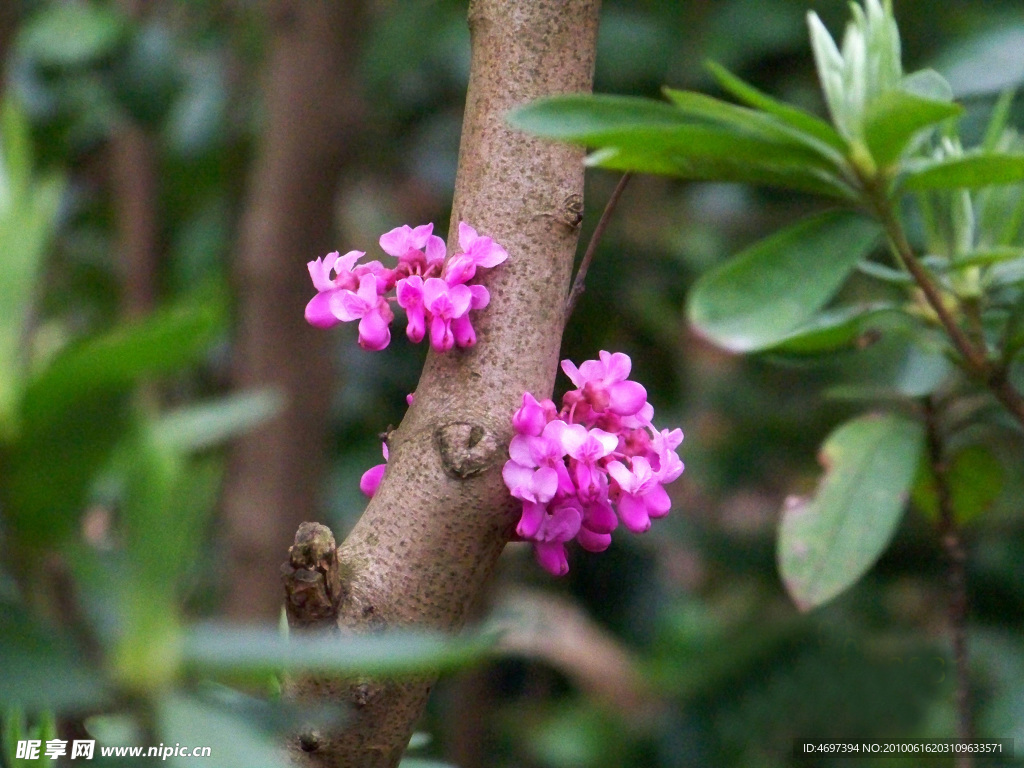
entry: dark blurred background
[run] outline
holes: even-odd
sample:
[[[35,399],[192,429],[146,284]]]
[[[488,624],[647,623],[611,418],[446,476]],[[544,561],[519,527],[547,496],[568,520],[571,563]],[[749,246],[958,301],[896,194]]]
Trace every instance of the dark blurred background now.
[[[279,416],[232,445],[218,509],[188,601],[191,615],[276,622],[280,600],[278,568],[298,521],[320,519],[342,537],[366,505],[357,487],[361,472],[380,461],[380,433],[403,418],[406,393],[414,390],[425,350],[398,334],[381,354],[358,349],[353,326],[323,332],[304,325],[302,308],[313,293],[304,263],[331,250],[377,250],[378,235],[394,226],[429,222],[446,235],[469,62],[466,2],[323,0],[163,0],[77,3],[60,0],[2,0],[0,40],[8,88],[30,115],[40,165],[66,171],[69,184],[38,314],[51,346],[186,299],[227,303],[220,339],[202,366],[162,381],[152,396],[172,405],[239,388],[274,386],[287,398]],[[775,569],[774,536],[784,497],[812,490],[819,474],[815,453],[822,438],[855,407],[828,393],[839,369],[727,356],[690,335],[682,317],[687,288],[701,271],[819,204],[798,194],[646,177],[633,180],[599,249],[583,298],[566,332],[562,354],[578,363],[604,349],[628,352],[664,427],[683,426],[685,474],[672,488],[674,512],[643,537],[619,536],[603,556],[573,551],[569,577],[555,581],[534,564],[527,545],[510,545],[481,616],[515,616],[507,657],[441,681],[422,729],[433,737],[426,751],[465,767],[788,766],[793,738],[952,736],[954,713],[941,551],[932,523],[911,508],[890,550],[862,582],[827,607],[803,616],[787,598]],[[840,0],[605,0],[595,90],[657,97],[661,85],[716,92],[701,63],[712,58],[771,94],[821,112],[804,15],[813,8],[838,36],[849,10]],[[1024,535],[1020,487],[1007,487],[988,514],[968,528],[972,691],[979,734],[1024,741]],[[1024,15],[1017,0],[897,2],[906,69],[934,65],[969,106],[968,121],[986,112],[999,89],[1024,79]],[[588,173],[584,243],[617,179],[606,172]],[[845,759],[838,766],[885,764]]]

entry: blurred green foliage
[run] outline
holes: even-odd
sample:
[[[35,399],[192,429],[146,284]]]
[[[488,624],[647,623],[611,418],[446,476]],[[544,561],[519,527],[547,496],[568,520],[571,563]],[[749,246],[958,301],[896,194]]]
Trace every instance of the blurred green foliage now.
[[[238,765],[274,764],[268,749],[299,714],[285,705],[196,680],[221,676],[237,684],[239,671],[214,664],[237,647],[249,652],[259,688],[281,663],[279,641],[266,635],[227,638],[194,623],[216,617],[218,565],[211,515],[225,464],[219,444],[273,412],[274,393],[224,394],[231,251],[263,107],[254,95],[270,36],[255,4],[166,3],[140,20],[127,18],[114,3],[24,0],[6,66],[0,182],[0,537],[0,694],[4,764],[14,765],[13,740],[48,737],[75,719],[105,743],[190,742],[236,744]],[[918,470],[911,507],[873,571],[830,605],[803,616],[792,606],[778,577],[774,543],[784,496],[812,491],[820,473],[814,451],[835,426],[858,413],[864,397],[892,399],[932,392],[951,367],[937,346],[915,344],[894,306],[903,303],[904,277],[875,260],[861,261],[862,232],[849,233],[849,261],[836,257],[838,304],[857,311],[809,312],[816,299],[757,323],[764,355],[748,358],[724,354],[688,329],[683,304],[698,278],[769,235],[822,211],[804,176],[792,191],[648,178],[634,180],[601,247],[562,347],[565,358],[589,359],[600,349],[627,351],[665,424],[682,424],[687,472],[674,490],[674,513],[640,542],[620,540],[601,558],[574,552],[570,578],[553,584],[514,546],[503,560],[499,581],[537,583],[582,605],[601,627],[631,651],[659,706],[647,717],[589,700],[559,665],[511,658],[442,682],[424,726],[435,736],[421,751],[470,767],[475,753],[489,766],[789,766],[793,738],[937,736],[953,730],[951,659],[945,627],[944,574],[927,468]],[[379,232],[416,214],[441,226],[449,214],[469,57],[464,2],[420,0],[377,4],[361,49],[360,79],[370,99],[367,126],[339,197],[340,248],[366,247]],[[709,57],[774,99],[806,109],[799,120],[827,146],[835,141],[808,117],[824,114],[800,0],[701,2],[605,0],[599,44],[596,91],[657,98],[662,85],[740,98],[737,82],[702,65]],[[968,526],[972,677],[979,734],[1024,739],[1023,685],[1024,547],[1020,439],[1008,430],[971,430],[958,437],[951,470],[965,479],[955,502]],[[1014,0],[953,0],[940,4],[897,3],[906,62],[945,74],[964,110],[960,123],[965,147],[999,140],[984,134],[1002,89],[1020,83],[1019,49],[1024,27]],[[332,472],[324,490],[329,524],[342,534],[363,508],[357,477],[379,458],[378,432],[399,421],[423,358],[398,338],[384,354],[360,354],[349,331],[340,330],[335,355],[345,372],[333,409]],[[123,322],[110,195],[99,172],[106,142],[124,120],[145,128],[157,141],[161,179],[162,307],[141,322]],[[455,667],[478,651],[426,637],[334,656],[339,670],[372,663]],[[1012,235],[962,246],[946,279],[969,283],[974,266],[1009,286],[1022,278]],[[937,257],[952,238],[934,224],[963,203],[958,194],[938,190],[908,219],[913,237]],[[980,170],[954,151],[917,172],[919,187]],[[616,179],[597,170],[588,179],[584,241]],[[1008,188],[982,191],[974,200],[978,232],[994,231],[984,220],[1007,208]],[[876,117],[870,143],[885,158],[900,139],[887,130],[903,102]],[[812,5],[833,32],[847,19],[847,4],[832,0]],[[1009,310],[996,320],[1019,350],[1024,344],[1024,315]],[[802,158],[807,147],[758,135],[745,158],[778,143]],[[1022,125],[1021,99],[1003,104],[1008,125]],[[968,422],[983,403],[965,402],[950,422]],[[846,350],[818,365],[808,358],[825,348]],[[861,351],[857,343],[870,331],[883,339]],[[156,381],[165,396],[161,408],[147,392]],[[141,710],[124,704],[129,693],[149,703]],[[701,110],[708,103],[684,96],[682,107]],[[1020,219],[1001,222],[1006,233],[1019,233]],[[740,156],[725,143],[719,160]],[[843,766],[884,764],[844,759]]]

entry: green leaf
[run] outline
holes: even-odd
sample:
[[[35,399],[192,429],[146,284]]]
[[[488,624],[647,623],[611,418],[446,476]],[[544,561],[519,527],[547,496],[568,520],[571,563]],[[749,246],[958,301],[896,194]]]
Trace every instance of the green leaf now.
[[[261,425],[279,413],[284,404],[283,394],[275,389],[263,389],[232,394],[209,402],[186,406],[164,415],[154,427],[157,440],[182,453],[201,450],[217,445]]]
[[[887,303],[876,303],[864,305],[841,307],[823,312],[793,331],[769,350],[774,353],[805,355],[829,352],[861,345],[872,326],[887,317],[903,315],[895,305]]]
[[[681,110],[657,101],[628,97],[572,95],[543,99],[516,110],[508,118],[511,125],[536,134],[599,149],[588,158],[588,164],[600,167],[675,176],[686,179],[732,181],[789,188],[851,200],[854,194],[838,176],[835,167],[816,150],[790,138],[774,137],[710,120],[694,120]],[[718,101],[715,109],[735,115],[740,108]]]
[[[933,189],[980,188],[993,185],[1010,184],[1024,182],[1024,153],[984,153],[976,152],[957,157],[934,160],[921,160],[906,163],[903,167],[904,173],[901,181],[905,190],[914,191]]]
[[[958,523],[967,524],[989,509],[1001,493],[1004,480],[1004,471],[999,459],[985,446],[977,444],[967,446],[955,454],[949,461],[946,476],[954,517]],[[912,494],[913,504],[932,519],[939,519],[939,508],[936,476],[927,461],[922,461],[919,473]]]
[[[913,277],[903,270],[895,269],[879,263],[867,260],[863,260],[857,264],[857,271],[874,278],[893,285],[903,286],[912,285],[914,281]]]
[[[0,156],[2,160],[0,167],[0,211],[6,211],[13,201],[19,199],[27,190],[31,181],[34,164],[30,123],[23,109],[13,97],[7,95],[0,106]]]
[[[62,3],[46,6],[28,20],[22,31],[18,42],[22,54],[45,66],[63,67],[88,64],[109,55],[123,39],[127,29],[124,17],[113,9],[93,4],[81,3],[68,4]]]
[[[75,531],[79,516],[84,507],[88,489],[102,467],[106,465],[126,423],[124,397],[106,393],[83,398],[78,407],[69,409],[57,417],[26,424],[19,437],[3,454],[4,481],[0,486],[0,501],[8,530],[20,546],[34,545],[51,552]]]
[[[182,577],[196,557],[206,522],[215,502],[220,472],[216,463],[209,461],[189,461],[173,446],[159,440],[156,430],[147,424],[137,428],[131,438],[122,446],[121,459],[126,464],[124,496],[119,506],[123,523],[126,554],[133,567],[132,577],[153,590],[165,592],[171,599]]]
[[[829,123],[805,111],[778,101],[743,81],[715,62],[708,61],[705,65],[722,88],[750,106],[773,115],[796,130],[814,138],[842,155],[847,152],[847,143]]]
[[[951,265],[951,269],[959,270],[975,266],[986,266],[1020,259],[1024,261],[1024,248],[1011,246],[992,246],[987,248],[982,248],[966,252],[963,256],[958,256],[955,264]]]
[[[701,277],[690,294],[688,312],[690,321],[699,332],[721,347],[734,352],[761,351],[782,342],[803,325],[811,320],[836,292],[857,264],[873,247],[880,233],[876,224],[859,216],[844,212],[828,212],[805,220],[761,241]]]
[[[864,399],[869,400],[918,398],[934,393],[944,384],[955,369],[948,356],[948,345],[945,341],[923,335],[919,324],[903,327],[897,325],[886,330],[879,341],[860,353],[846,366],[843,384],[831,387],[826,394],[835,399]]]
[[[25,384],[26,357],[25,352],[26,322],[38,290],[37,285],[48,246],[54,232],[58,207],[63,190],[63,183],[56,179],[49,179],[33,185],[26,181],[17,182],[22,188],[12,185],[6,190],[13,195],[4,209],[0,211],[0,252],[3,256],[4,277],[0,282],[0,437],[12,437],[18,430],[18,412]]]
[[[783,580],[793,600],[802,611],[825,604],[852,585],[871,567],[886,548],[900,521],[923,448],[924,432],[920,424],[895,415],[867,415],[847,422],[832,433],[823,445],[821,459],[826,472],[813,499],[788,499],[782,517],[778,541],[778,561]]]
[[[32,710],[45,708],[59,710],[94,707],[103,704],[109,695],[98,673],[88,666],[69,640],[53,628],[39,624],[22,608],[8,604],[0,604],[0,701],[5,706],[17,706]]]
[[[806,147],[819,156],[823,164],[837,171],[844,165],[843,155],[813,136],[793,127],[769,113],[734,105],[700,93],[676,90],[665,87],[663,92],[679,111],[693,119],[719,125],[768,140],[786,143],[794,142]]]
[[[865,142],[878,167],[885,167],[896,161],[911,142],[921,131],[946,119],[957,116],[963,111],[958,105],[919,96],[897,89],[883,94],[871,103],[865,114],[864,133]]]
[[[210,748],[210,755],[203,757],[173,757],[167,764],[177,766],[207,766],[213,764],[225,768],[287,768],[291,763],[285,758],[278,739],[255,725],[241,714],[198,698],[176,695],[160,700],[157,707],[158,729],[162,743],[167,746],[181,744],[190,747],[202,746]]]
[[[936,70],[929,68],[924,68],[903,77],[899,85],[899,89],[910,94],[929,100],[943,102],[953,102],[953,91],[948,81]]]
[[[53,362],[30,382],[25,393],[25,418],[38,424],[61,418],[67,409],[86,396],[101,392],[121,389],[133,384],[143,375],[172,372],[200,359],[221,329],[222,310],[215,300],[161,310],[138,322],[122,325],[106,333],[79,343],[62,352]]]
[[[489,650],[494,638],[482,635],[449,636],[436,633],[406,630],[342,637],[331,634],[307,634],[283,638],[276,629],[241,628],[212,624],[205,624],[189,628],[182,656],[189,665],[208,673],[262,675],[278,671],[331,673],[341,676],[364,675],[407,675],[456,668],[477,660]]]
[[[1015,95],[1015,90],[1011,88],[1002,92],[993,108],[981,146],[984,152],[991,152],[995,150],[1007,127]]]

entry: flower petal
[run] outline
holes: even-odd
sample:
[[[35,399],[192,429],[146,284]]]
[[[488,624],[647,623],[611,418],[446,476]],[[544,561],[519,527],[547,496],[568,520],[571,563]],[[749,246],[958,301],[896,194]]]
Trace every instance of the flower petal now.
[[[457,346],[465,348],[470,347],[475,345],[477,338],[469,316],[468,314],[454,318],[451,325],[453,337]]]
[[[525,539],[533,539],[536,533],[544,522],[546,508],[544,504],[540,504],[530,501],[524,501],[522,514],[516,529],[517,533]]]
[[[618,501],[618,511],[623,524],[631,531],[635,533],[642,533],[648,530],[651,524],[647,509],[642,499],[625,492]]]
[[[372,498],[375,494],[380,484],[387,467],[386,462],[372,467],[362,474],[358,488],[368,497]]]
[[[576,539],[582,548],[590,552],[598,553],[604,551],[610,546],[612,539],[611,535],[606,533],[599,533],[591,530],[584,526],[578,532]]]
[[[553,575],[562,576],[568,573],[569,568],[564,545],[560,542],[538,542],[534,544],[535,559],[543,568]]]
[[[513,460],[505,461],[502,471],[502,475],[506,486],[514,497],[523,499],[525,494],[529,494],[529,487],[533,474],[533,469],[523,465]]]
[[[631,381],[621,381],[612,385],[607,388],[609,398],[608,407],[611,411],[621,416],[631,416],[637,414],[647,402],[647,391],[641,384]]]
[[[660,518],[666,516],[670,510],[671,504],[671,500],[664,488],[659,484],[655,484],[643,497],[646,507],[651,518]]]
[[[561,367],[563,371],[576,387],[581,388],[585,383],[579,370],[571,360],[566,359],[561,361]]]
[[[370,310],[361,318],[359,325],[359,345],[364,349],[372,351],[378,351],[387,347],[391,337],[388,323],[378,311]]]
[[[340,323],[341,319],[335,316],[331,308],[331,296],[332,292],[326,291],[317,294],[309,301],[305,309],[305,318],[308,323],[319,328],[329,328]]]

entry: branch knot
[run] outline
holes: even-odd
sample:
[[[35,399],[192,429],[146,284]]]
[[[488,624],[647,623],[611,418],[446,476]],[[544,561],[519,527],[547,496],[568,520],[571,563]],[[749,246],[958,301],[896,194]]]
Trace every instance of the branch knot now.
[[[443,469],[450,475],[463,479],[479,474],[491,465],[499,450],[499,443],[494,434],[479,425],[465,422],[455,422],[439,427],[434,434],[434,440],[442,461]]]

